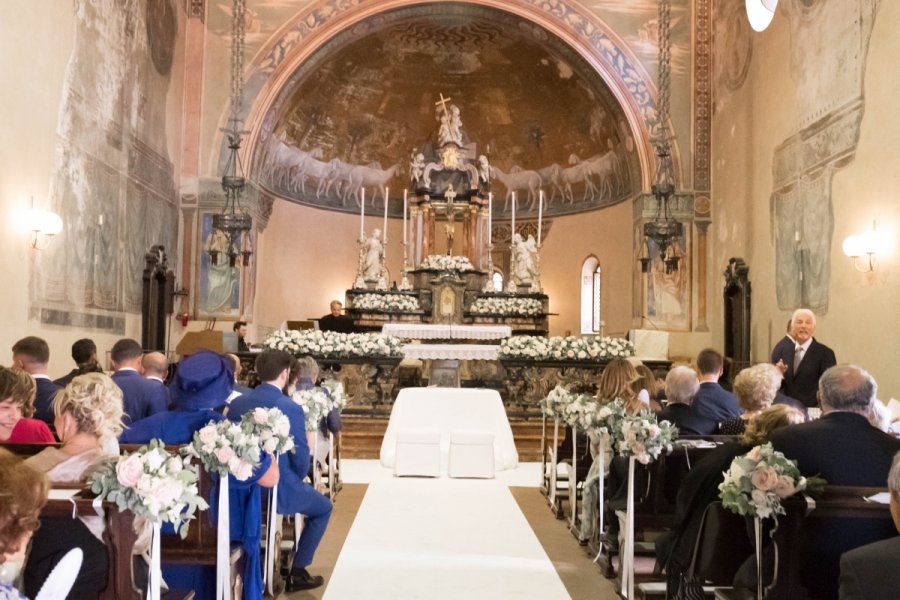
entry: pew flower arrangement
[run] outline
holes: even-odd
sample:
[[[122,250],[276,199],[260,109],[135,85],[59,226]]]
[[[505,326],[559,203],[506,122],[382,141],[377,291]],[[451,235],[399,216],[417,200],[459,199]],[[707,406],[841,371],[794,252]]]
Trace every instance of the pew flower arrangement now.
[[[482,297],[477,299],[469,308],[469,312],[475,314],[522,316],[539,316],[543,314],[543,306],[541,301],[533,298]]]
[[[617,398],[612,401],[604,404],[600,404],[598,409],[594,416],[589,432],[599,436],[608,436],[611,438],[616,438],[620,436],[623,423],[627,416],[625,408],[625,403],[621,398]]]
[[[320,422],[331,410],[335,406],[327,391],[321,387],[317,386],[307,390],[297,390],[292,393],[292,400],[303,408],[305,415],[305,427],[307,432],[316,431]]]
[[[321,382],[321,387],[327,391],[332,403],[332,409],[342,410],[347,405],[347,400],[343,385],[338,379],[326,379]]]
[[[420,264],[418,268],[422,270],[455,271],[461,272],[474,271],[474,267],[468,258],[464,256],[428,255]]]
[[[505,339],[500,343],[499,359],[529,360],[580,361],[593,361],[598,362],[615,358],[624,358],[635,355],[632,342],[621,338],[601,337],[580,337],[574,336],[564,337],[515,336]]]
[[[184,462],[180,456],[168,453],[162,440],[155,439],[130,454],[125,454],[101,467],[92,474],[91,483],[92,492],[115,503],[121,510],[129,510],[153,523],[172,522],[183,539],[187,534],[187,526],[197,510],[205,510],[209,506],[199,494],[197,468]]]
[[[261,461],[261,442],[258,436],[247,433],[241,424],[225,421],[211,421],[194,433],[192,443],[182,448],[184,454],[197,457],[208,471],[224,476],[230,473],[238,480],[244,481],[250,478],[254,469],[258,467]]]
[[[720,497],[724,507],[740,515],[766,518],[785,513],[782,500],[811,487],[818,488],[826,483],[820,478],[806,478],[801,475],[795,461],[786,458],[781,452],[775,451],[770,443],[755,447],[748,453],[733,460],[723,482],[719,485]]]
[[[321,359],[362,357],[400,357],[402,353],[402,343],[401,338],[373,333],[343,333],[313,330],[280,330],[272,333],[263,340],[263,345],[266,349],[283,350],[297,356],[307,355]]]
[[[416,297],[405,294],[387,293],[381,294],[363,294],[354,298],[350,307],[354,309],[372,312],[416,312],[421,310],[419,302]]]
[[[567,389],[560,385],[556,385],[549,393],[548,396],[540,400],[539,404],[543,414],[551,418],[559,416],[561,417],[564,406],[570,401],[572,394]]]
[[[258,406],[253,411],[249,411],[242,416],[241,426],[245,434],[251,437],[256,437],[259,441],[263,450],[272,455],[295,451],[295,445],[293,437],[290,433],[290,423],[288,418],[277,408],[266,409]]]
[[[616,438],[616,449],[622,457],[634,457],[637,462],[646,465],[656,460],[664,450],[668,452],[672,451],[672,444],[678,433],[678,428],[668,421],[657,422],[656,416],[648,411],[634,416],[627,416],[622,419],[620,430]]]

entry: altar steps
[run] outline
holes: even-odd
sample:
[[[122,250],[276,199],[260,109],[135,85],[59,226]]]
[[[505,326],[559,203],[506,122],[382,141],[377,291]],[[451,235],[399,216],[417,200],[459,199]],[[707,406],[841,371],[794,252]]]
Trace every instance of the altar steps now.
[[[388,424],[388,417],[342,414],[342,420],[343,424],[341,448],[343,458],[364,459],[375,459],[379,458],[382,441]],[[536,462],[541,460],[541,422],[536,420],[512,420],[510,423],[519,457],[520,462]]]

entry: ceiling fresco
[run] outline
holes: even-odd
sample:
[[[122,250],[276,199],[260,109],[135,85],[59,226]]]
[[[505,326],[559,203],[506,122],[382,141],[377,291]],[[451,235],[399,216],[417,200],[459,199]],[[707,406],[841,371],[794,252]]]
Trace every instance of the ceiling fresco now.
[[[295,71],[268,113],[254,151],[253,177],[273,194],[294,202],[342,211],[358,212],[361,189],[381,207],[384,185],[396,199],[410,186],[411,166],[417,152],[427,154],[440,136],[440,97],[449,98],[464,139],[463,156],[474,164],[482,154],[490,160],[495,219],[510,215],[509,191],[517,190],[519,216],[538,212],[530,199],[542,189],[548,200],[544,213],[550,216],[594,210],[628,199],[639,191],[640,171],[633,141],[624,115],[606,84],[582,58],[549,32],[514,15],[479,5],[442,3],[410,7],[376,15],[334,37]],[[402,203],[391,204],[391,215],[400,216]]]

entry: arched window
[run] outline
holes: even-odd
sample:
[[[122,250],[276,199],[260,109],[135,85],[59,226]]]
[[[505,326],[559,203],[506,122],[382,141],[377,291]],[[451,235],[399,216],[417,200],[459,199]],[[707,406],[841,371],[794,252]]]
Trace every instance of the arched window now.
[[[590,255],[583,263],[581,273],[581,324],[580,329],[582,334],[600,334],[602,329],[601,310],[601,295],[602,283],[601,270],[598,259]]]
[[[496,292],[502,292],[504,283],[503,278],[503,274],[499,270],[495,270],[492,276],[492,283],[493,287]]]

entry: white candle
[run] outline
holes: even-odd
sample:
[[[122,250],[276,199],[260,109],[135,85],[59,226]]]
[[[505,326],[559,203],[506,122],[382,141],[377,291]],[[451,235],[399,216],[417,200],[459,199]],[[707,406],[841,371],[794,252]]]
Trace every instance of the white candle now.
[[[492,243],[492,193],[489,192],[488,221],[488,246],[490,247]]]
[[[800,242],[800,234],[799,230],[795,230],[795,242]]]
[[[512,192],[512,212],[511,235],[511,240],[514,240],[515,232],[515,227],[516,205],[516,197],[515,192]]]
[[[383,233],[383,237],[385,244],[387,241],[387,229],[388,207],[388,194],[389,190],[386,186],[384,189],[384,218]]]
[[[538,219],[537,238],[537,242],[539,248],[541,244],[542,220],[542,214],[543,194],[543,190],[539,190],[539,202]]]
[[[360,217],[361,215],[360,226],[360,237],[361,241],[365,237],[364,230],[364,217],[365,195],[365,191],[363,187],[361,190],[361,210]]]
[[[407,198],[407,191],[408,190],[404,189],[403,204],[403,244],[406,245],[407,241],[407,213],[408,209]]]

